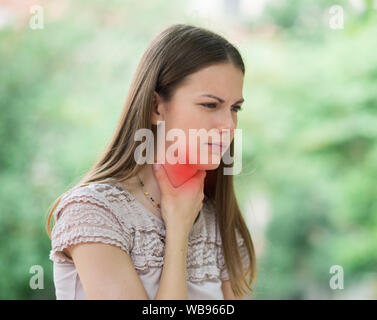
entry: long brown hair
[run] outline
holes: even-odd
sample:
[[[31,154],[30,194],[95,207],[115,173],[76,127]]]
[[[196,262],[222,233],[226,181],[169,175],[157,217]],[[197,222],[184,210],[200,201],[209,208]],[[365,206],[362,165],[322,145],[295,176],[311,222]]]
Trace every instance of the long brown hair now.
[[[245,68],[240,54],[236,48],[221,36],[206,29],[184,24],[175,24],[160,32],[151,42],[145,51],[138,65],[131,84],[122,113],[112,138],[104,152],[88,172],[76,185],[86,185],[93,182],[100,183],[110,177],[122,182],[136,175],[145,166],[137,164],[134,158],[135,149],[141,142],[133,140],[137,129],[148,128],[156,132],[156,126],[151,124],[151,116],[153,100],[153,92],[156,91],[165,101],[169,101],[177,87],[184,81],[185,77],[211,64],[229,62],[238,68],[245,74]],[[246,288],[253,292],[251,285],[256,275],[256,265],[254,247],[250,234],[240,210],[234,191],[233,175],[223,175],[223,168],[227,166],[221,161],[220,166],[215,170],[207,172],[204,192],[215,203],[217,219],[221,236],[225,262],[234,294],[238,296],[248,293]],[[240,252],[237,245],[236,228],[244,240],[249,256],[249,266],[244,273]],[[53,203],[48,215],[46,226],[47,234],[51,240],[51,222],[52,214],[62,198],[63,194]],[[231,156],[235,153],[233,141],[230,147]]]

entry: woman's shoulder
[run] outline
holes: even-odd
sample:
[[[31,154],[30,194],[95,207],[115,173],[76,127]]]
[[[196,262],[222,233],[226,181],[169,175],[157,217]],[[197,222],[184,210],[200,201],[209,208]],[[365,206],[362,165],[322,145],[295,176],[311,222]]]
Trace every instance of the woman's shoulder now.
[[[112,179],[107,179],[100,182],[94,182],[77,185],[71,188],[62,195],[57,207],[54,211],[55,220],[59,219],[60,215],[65,208],[73,203],[85,206],[89,205],[101,208],[116,213],[124,202],[129,202],[133,201],[132,196],[119,186],[119,183]]]
[[[83,242],[99,242],[116,245],[128,253],[132,250],[133,240],[133,233],[132,222],[134,218],[126,208],[121,208],[124,199],[128,196],[114,185],[109,183],[91,183],[83,185],[78,185],[70,189],[62,195],[60,202],[54,211],[55,223],[51,233],[52,247],[50,255],[50,259],[57,262],[73,262],[64,252],[64,249],[71,245]]]
[[[68,190],[62,197],[58,205],[54,211],[54,217],[57,224],[61,219],[61,226],[68,223],[78,223],[79,218],[85,219],[85,221],[89,219],[94,222],[95,220],[104,221],[110,225],[120,227],[127,230],[127,232],[132,234],[136,233],[140,238],[143,234],[147,234],[153,237],[165,235],[164,225],[162,221],[157,218],[153,219],[154,215],[146,213],[146,209],[140,204],[124,184],[112,178],[108,178],[99,182],[93,182],[82,185],[78,185]]]

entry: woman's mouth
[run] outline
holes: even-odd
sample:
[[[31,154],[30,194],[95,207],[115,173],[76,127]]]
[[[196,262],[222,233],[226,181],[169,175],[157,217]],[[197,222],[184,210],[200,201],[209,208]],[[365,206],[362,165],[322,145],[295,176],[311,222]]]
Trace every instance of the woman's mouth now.
[[[207,144],[212,151],[220,152],[221,153],[224,149],[224,145],[220,143],[207,143]]]

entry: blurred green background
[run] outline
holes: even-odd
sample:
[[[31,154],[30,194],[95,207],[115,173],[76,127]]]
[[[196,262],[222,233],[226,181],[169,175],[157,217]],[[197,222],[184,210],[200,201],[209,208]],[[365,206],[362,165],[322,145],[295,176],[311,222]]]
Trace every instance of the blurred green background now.
[[[164,28],[174,23],[188,23],[208,28],[223,35],[238,47],[246,64],[243,111],[239,112],[239,126],[243,131],[243,171],[235,179],[237,193],[256,248],[258,273],[254,299],[377,299],[377,40],[377,1],[238,1],[234,0],[190,1],[137,1],[133,0],[83,1],[30,1],[0,1],[0,295],[0,299],[55,299],[51,261],[47,258],[52,245],[44,229],[48,211],[53,201],[83,176],[103,150],[111,136],[122,109],[131,79],[141,55],[151,39]],[[41,265],[44,271],[44,289],[31,289],[29,283],[33,273],[28,272],[33,265]],[[344,273],[344,289],[334,289],[330,287],[332,265],[342,266]],[[44,29],[32,29],[29,23],[33,16],[29,9],[36,4],[43,8]],[[330,8],[340,4],[344,17],[344,28],[335,29],[331,22],[335,17]]]

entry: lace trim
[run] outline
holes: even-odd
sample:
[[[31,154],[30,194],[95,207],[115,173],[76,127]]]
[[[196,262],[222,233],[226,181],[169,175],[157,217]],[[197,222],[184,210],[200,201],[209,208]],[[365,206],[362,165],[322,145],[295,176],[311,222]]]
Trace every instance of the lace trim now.
[[[147,212],[128,191],[118,185],[107,183],[101,184],[93,183],[83,187],[75,187],[65,194],[54,213],[56,223],[52,232],[52,249],[50,253],[50,260],[62,263],[66,262],[72,263],[71,259],[64,254],[63,250],[68,246],[82,242],[100,242],[114,245],[119,247],[130,255],[136,270],[140,273],[147,273],[152,268],[162,268],[164,263],[165,239],[165,227],[162,220],[155,216],[151,212]],[[197,282],[209,279],[228,279],[223,255],[221,239],[215,216],[214,207],[205,202],[199,218],[191,230],[188,245],[187,268],[187,277],[189,281]],[[237,234],[238,245],[242,247],[243,239]]]
[[[82,195],[78,196],[73,196],[68,199],[64,199],[61,205],[56,212],[57,222],[54,226],[52,232],[52,249],[49,256],[51,260],[58,262],[73,262],[72,259],[65,255],[63,250],[71,245],[83,242],[102,242],[106,244],[112,244],[117,246],[129,253],[131,246],[131,235],[130,231],[121,227],[118,217],[109,211],[107,206],[88,195]]]
[[[122,242],[109,238],[99,236],[87,237],[80,236],[78,237],[74,237],[70,239],[64,240],[63,244],[57,246],[52,250],[50,251],[49,258],[55,262],[62,263],[73,263],[73,260],[64,254],[63,250],[71,245],[74,245],[80,243],[92,242],[108,244],[114,245],[118,247],[127,252],[127,248],[123,244]]]

